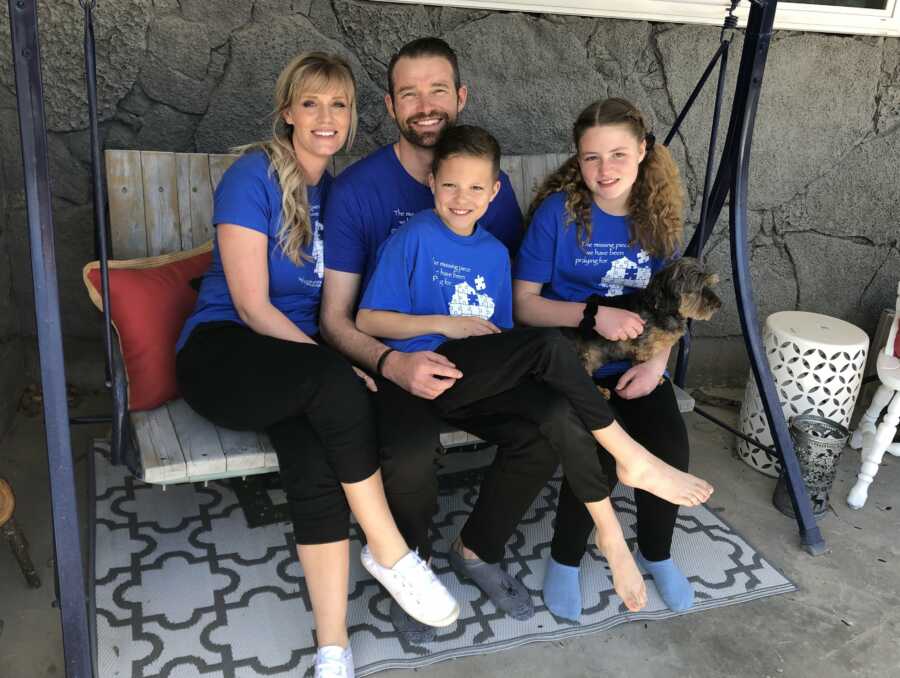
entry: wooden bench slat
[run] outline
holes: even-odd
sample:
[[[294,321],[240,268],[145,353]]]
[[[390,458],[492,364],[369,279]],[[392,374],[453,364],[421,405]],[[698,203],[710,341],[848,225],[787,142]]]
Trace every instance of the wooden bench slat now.
[[[212,184],[212,190],[214,191],[225,172],[230,166],[239,156],[236,154],[210,154],[208,157],[210,177]]]
[[[183,482],[188,478],[186,465],[179,442],[174,430],[167,408],[164,406],[155,410],[131,413],[131,418],[141,455],[145,482],[153,484],[169,484]]]
[[[174,153],[143,151],[141,155],[144,197],[145,219],[147,232],[148,254],[154,256],[178,250],[181,245],[180,220],[178,204],[177,174]]]
[[[508,176],[512,187],[516,196],[520,209],[524,212],[527,206],[524,201],[524,181],[522,169],[522,161],[521,156],[501,156],[501,168]]]
[[[214,425],[198,414],[181,398],[166,404],[185,460],[187,478],[191,479],[200,477],[223,476],[227,473],[226,457]]]
[[[212,223],[213,209],[213,191],[210,173],[210,163],[209,156],[202,154],[189,154],[189,184],[190,188],[189,199],[189,211],[191,222],[191,235],[194,248],[211,239],[214,231]]]
[[[179,221],[179,231],[181,239],[181,250],[189,250],[195,246],[192,235],[191,200],[190,173],[190,155],[179,153],[175,155],[176,173],[177,201]]]
[[[546,161],[543,155],[522,156],[523,184],[523,202],[526,209],[531,202],[535,194],[538,187],[545,177],[547,172],[546,167]]]
[[[230,476],[245,475],[247,471],[252,471],[266,466],[265,451],[261,448],[258,434],[253,431],[236,431],[215,426],[225,456],[227,471]]]
[[[274,469],[278,469],[278,462],[277,455],[273,447],[269,438],[266,434],[260,433],[259,438],[260,447],[263,451],[266,466]]]
[[[111,234],[112,251],[115,258],[124,259],[138,258],[147,256],[147,233],[145,221],[144,194],[140,151],[106,151],[107,187]]]

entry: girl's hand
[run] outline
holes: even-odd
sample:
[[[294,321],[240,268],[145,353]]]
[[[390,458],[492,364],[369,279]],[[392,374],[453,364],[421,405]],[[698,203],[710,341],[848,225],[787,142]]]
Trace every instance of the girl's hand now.
[[[650,394],[662,381],[663,372],[665,365],[661,367],[652,361],[635,364],[622,375],[616,385],[616,392],[619,397],[629,400],[643,397]]]
[[[622,309],[600,306],[596,312],[594,330],[608,340],[615,341],[634,339],[642,333],[644,328],[644,322],[638,314]]]
[[[451,339],[460,339],[472,336],[476,336],[501,333],[501,331],[498,327],[489,321],[475,316],[446,316],[443,321],[441,334]]]
[[[377,387],[374,381],[371,376],[361,369],[355,366],[352,368],[357,375],[364,383],[368,390],[372,392],[377,392]]]

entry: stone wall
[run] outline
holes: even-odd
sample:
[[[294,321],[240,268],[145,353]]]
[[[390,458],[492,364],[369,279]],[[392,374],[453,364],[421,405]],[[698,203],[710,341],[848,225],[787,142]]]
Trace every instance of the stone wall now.
[[[357,152],[367,151],[396,138],[382,103],[387,61],[398,47],[412,38],[430,34],[443,36],[460,54],[462,76],[472,92],[464,120],[492,129],[509,153],[558,152],[568,150],[570,122],[586,102],[609,95],[623,95],[636,101],[664,134],[717,46],[718,28],[616,20],[494,12],[342,0],[112,0],[100,3],[96,12],[102,131],[105,147],[213,152],[266,136],[272,86],[280,67],[298,50],[317,48],[338,52],[349,58],[359,81],[361,121]],[[891,305],[900,270],[898,176],[895,159],[900,151],[900,39],[779,32],[772,41],[754,141],[750,190],[752,263],[761,318],[775,310],[799,308],[841,317],[872,331],[882,308]],[[81,11],[76,0],[43,0],[40,17],[64,328],[69,341],[82,338],[99,347],[99,321],[79,281],[81,265],[93,256],[85,98],[83,84]],[[0,165],[5,181],[0,237],[0,307],[2,332],[32,334],[33,318],[9,45],[0,45]],[[725,219],[721,219],[709,248],[712,263],[722,273],[726,309],[699,331],[716,353],[716,369],[738,369],[744,364],[732,292]],[[698,213],[712,105],[711,88],[698,102],[672,147],[684,174],[693,219]],[[732,53],[732,85],[741,44],[739,35]],[[6,3],[2,3],[2,41],[8,41]]]

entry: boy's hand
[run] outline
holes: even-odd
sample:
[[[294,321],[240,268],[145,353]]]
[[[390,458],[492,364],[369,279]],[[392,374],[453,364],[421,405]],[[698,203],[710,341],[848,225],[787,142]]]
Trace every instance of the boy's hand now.
[[[421,398],[432,400],[454,385],[463,375],[449,359],[439,353],[424,351],[405,353],[396,350],[388,355],[382,368],[383,375],[411,394]]]
[[[622,309],[600,306],[595,317],[595,331],[608,340],[615,341],[634,339],[642,333],[644,328],[644,322],[638,314]]]
[[[448,316],[444,318],[442,334],[448,338],[453,339],[461,339],[472,336],[476,336],[500,333],[501,331],[498,327],[489,321],[476,316]]]

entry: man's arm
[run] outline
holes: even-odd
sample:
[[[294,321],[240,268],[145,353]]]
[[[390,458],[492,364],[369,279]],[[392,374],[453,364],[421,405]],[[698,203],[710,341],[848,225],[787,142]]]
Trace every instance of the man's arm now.
[[[359,274],[350,273],[325,268],[324,273],[322,302],[320,316],[321,332],[329,344],[347,356],[355,363],[373,372],[380,356],[388,348],[382,343],[357,329],[353,316],[353,309],[360,290],[361,278]]]
[[[356,363],[365,367],[374,373],[379,359],[388,348],[384,344],[356,328],[353,311],[361,287],[361,275],[325,268],[321,317],[321,330],[328,342]],[[382,375],[414,395],[432,400],[452,386],[462,374],[449,359],[440,354],[428,351],[409,353],[393,351],[382,364]]]

